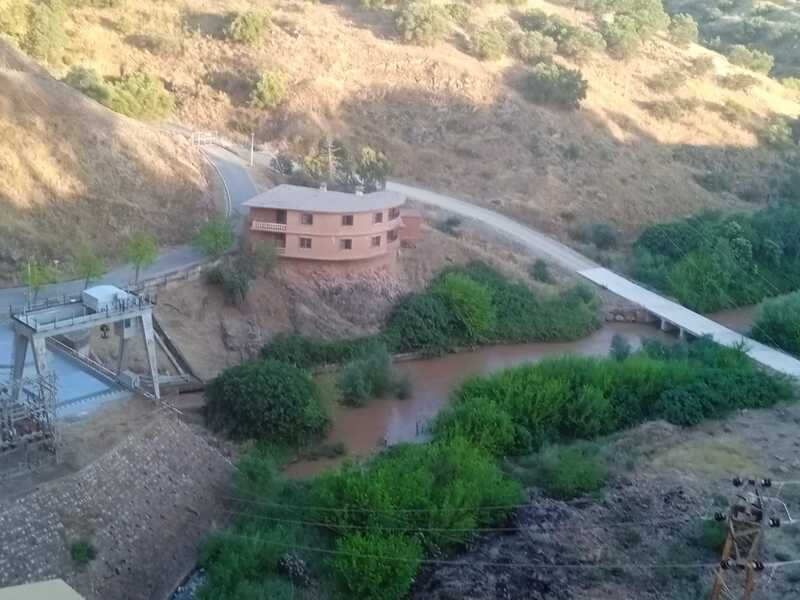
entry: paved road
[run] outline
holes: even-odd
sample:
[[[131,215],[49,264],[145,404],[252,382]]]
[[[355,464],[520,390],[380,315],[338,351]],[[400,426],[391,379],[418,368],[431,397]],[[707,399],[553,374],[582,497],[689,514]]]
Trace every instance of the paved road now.
[[[498,231],[506,234],[530,249],[533,253],[546,256],[563,267],[612,292],[642,307],[668,323],[695,336],[709,335],[720,344],[727,346],[736,346],[744,341],[749,355],[752,359],[779,372],[795,377],[800,377],[800,361],[789,355],[748,338],[649,290],[607,269],[602,268],[563,244],[492,211],[449,197],[398,183],[389,182],[387,188],[427,204],[431,204],[460,215],[480,221]]]
[[[515,221],[496,212],[450,197],[395,182],[387,182],[386,189],[397,192],[427,204],[434,205],[444,209],[481,222],[490,227],[512,237],[537,255],[544,255],[568,270],[574,272],[598,266],[594,262],[565,245],[545,235],[535,231]]]
[[[241,204],[257,193],[258,189],[244,168],[245,162],[235,155],[223,149],[209,146],[206,150],[207,157],[217,169],[229,193],[231,211],[235,218],[241,214]],[[203,263],[205,256],[191,245],[163,248],[154,264],[142,270],[140,278],[145,279],[159,277],[181,268]],[[25,303],[27,294],[27,287],[0,289],[0,318],[9,311],[9,305],[21,305]],[[127,264],[113,269],[95,283],[105,283],[124,287],[134,281],[134,269]],[[79,293],[83,287],[83,280],[74,280],[46,286],[39,294],[40,298],[52,297]]]

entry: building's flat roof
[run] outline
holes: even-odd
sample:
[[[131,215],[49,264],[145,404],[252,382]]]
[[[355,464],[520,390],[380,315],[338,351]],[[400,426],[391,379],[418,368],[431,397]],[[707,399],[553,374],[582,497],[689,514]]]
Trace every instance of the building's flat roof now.
[[[282,184],[268,190],[243,203],[247,207],[280,209],[324,213],[354,213],[388,209],[402,205],[405,201],[405,197],[397,192],[381,191],[361,195],[286,184]]]
[[[52,580],[43,582],[24,585],[0,589],[0,600],[83,600],[83,598],[62,580]]]

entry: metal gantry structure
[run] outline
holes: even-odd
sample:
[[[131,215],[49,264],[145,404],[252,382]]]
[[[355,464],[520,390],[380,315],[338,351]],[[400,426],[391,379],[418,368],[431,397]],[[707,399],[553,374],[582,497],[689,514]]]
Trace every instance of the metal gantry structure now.
[[[61,439],[56,410],[57,393],[55,376],[52,372],[44,375],[19,379],[0,386],[0,480],[30,472],[47,465],[56,464],[60,461],[60,452]]]
[[[727,522],[727,536],[723,547],[721,561],[715,572],[710,600],[752,600],[756,584],[757,575],[766,568],[762,557],[767,528],[781,526],[780,519],[768,515],[768,500],[761,491],[772,486],[771,479],[743,479],[738,477],[733,479],[733,485],[738,489],[732,500],[727,514],[721,513],[715,514],[715,520]]]

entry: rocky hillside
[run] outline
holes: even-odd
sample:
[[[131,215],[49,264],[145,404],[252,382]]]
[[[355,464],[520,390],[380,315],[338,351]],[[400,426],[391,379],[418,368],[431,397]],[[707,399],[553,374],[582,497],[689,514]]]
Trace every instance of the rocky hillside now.
[[[0,283],[12,283],[17,265],[31,257],[42,261],[59,260],[62,266],[68,266],[71,253],[80,242],[90,244],[111,259],[117,255],[127,234],[140,230],[151,231],[162,243],[176,243],[186,239],[209,203],[208,174],[200,155],[191,147],[154,128],[111,112],[57,80],[0,39],[0,212]]]
[[[770,183],[783,175],[785,157],[762,144],[764,127],[774,115],[796,116],[800,110],[796,93],[759,74],[745,90],[730,90],[720,83],[727,74],[746,74],[722,55],[695,44],[682,48],[672,44],[663,30],[627,60],[616,60],[601,50],[580,64],[558,55],[556,63],[580,70],[588,83],[587,98],[576,112],[531,103],[521,91],[521,82],[529,69],[510,52],[498,60],[482,61],[474,56],[475,31],[491,21],[498,29],[518,30],[521,12],[536,7],[594,31],[602,29],[602,19],[573,7],[587,2],[529,0],[518,6],[469,3],[465,25],[453,25],[443,40],[427,48],[403,42],[394,24],[399,5],[348,2],[314,3],[301,0],[180,0],[166,3],[83,3],[69,10],[64,56],[47,68],[62,76],[75,64],[91,68],[111,82],[140,70],[160,77],[176,100],[175,117],[187,125],[217,129],[245,140],[252,130],[259,142],[278,148],[306,149],[325,134],[383,149],[394,164],[395,176],[494,204],[560,236],[587,221],[608,221],[630,235],[646,223],[707,208],[745,206],[762,203],[770,194]],[[230,11],[269,11],[269,25],[250,45],[229,39]],[[275,108],[256,108],[251,98],[256,83],[266,71],[280,79],[285,94]],[[709,57],[708,70],[691,74],[696,57]],[[674,70],[687,75],[671,81]]]

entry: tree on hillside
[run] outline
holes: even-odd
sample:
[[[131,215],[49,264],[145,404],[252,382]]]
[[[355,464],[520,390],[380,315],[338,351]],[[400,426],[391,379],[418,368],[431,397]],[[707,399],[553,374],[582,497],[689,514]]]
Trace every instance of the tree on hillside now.
[[[33,259],[28,261],[20,267],[18,275],[20,279],[29,290],[29,302],[33,303],[37,302],[39,293],[44,286],[55,281],[58,277],[58,272],[56,268]]]
[[[29,15],[27,32],[23,41],[23,46],[27,53],[35,58],[53,63],[60,58],[66,43],[66,10],[62,0],[44,0],[40,2],[32,3],[29,9]]]
[[[682,13],[673,16],[669,28],[669,32],[670,40],[676,45],[683,48],[687,47],[692,43],[697,42],[699,35],[698,24],[691,15]]]
[[[148,234],[144,233],[134,233],[129,238],[126,244],[124,252],[126,259],[135,269],[135,282],[138,285],[141,269],[154,263],[158,254],[157,244],[154,238]]]
[[[105,262],[102,257],[98,255],[94,249],[90,246],[83,244],[76,248],[73,254],[74,266],[75,274],[84,279],[84,283],[83,288],[86,289],[89,285],[90,281],[98,278],[104,274],[106,270]]]
[[[223,256],[231,247],[234,241],[234,234],[230,223],[224,218],[220,216],[213,219],[201,226],[196,233],[193,239],[193,244],[214,260]]]

